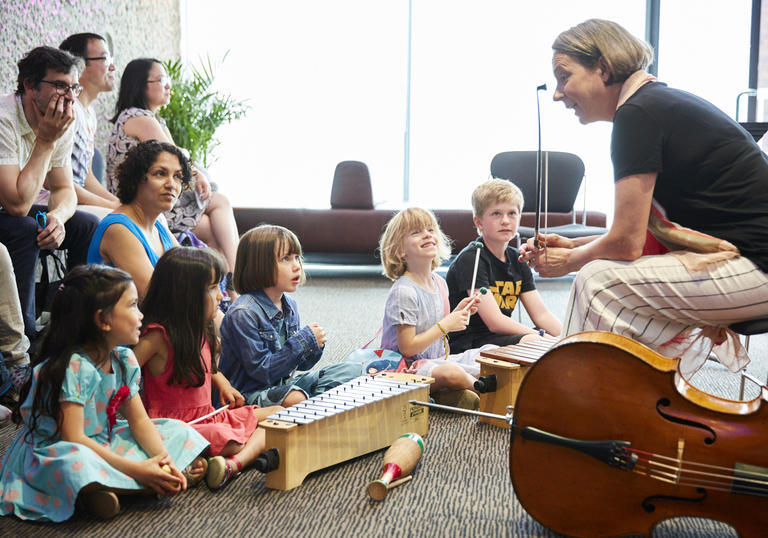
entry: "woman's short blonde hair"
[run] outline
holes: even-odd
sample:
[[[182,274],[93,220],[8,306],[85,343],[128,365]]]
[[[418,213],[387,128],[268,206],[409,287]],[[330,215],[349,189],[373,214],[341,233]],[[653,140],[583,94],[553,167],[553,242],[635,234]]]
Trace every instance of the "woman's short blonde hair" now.
[[[495,178],[486,181],[482,183],[473,191],[471,201],[473,209],[473,216],[481,218],[488,208],[499,203],[510,203],[516,207],[521,214],[524,203],[523,194],[521,190],[509,180]]]
[[[404,242],[406,235],[415,230],[420,230],[430,227],[434,228],[437,239],[437,253],[431,264],[432,271],[436,269],[441,263],[449,258],[451,253],[450,240],[441,230],[435,216],[431,211],[420,208],[409,208],[401,211],[391,218],[387,224],[380,240],[379,246],[383,269],[383,274],[392,280],[395,280],[404,274],[407,268],[404,250]]]
[[[590,19],[561,33],[555,40],[552,46],[555,53],[562,53],[571,56],[582,65],[588,68],[593,68],[601,57],[607,66],[610,76],[608,84],[623,82],[636,71],[645,69],[652,63],[654,55],[653,50],[649,44],[642,40],[635,37],[620,25],[614,22],[600,19]]]
[[[293,232],[281,226],[264,224],[251,229],[241,236],[238,246],[233,277],[233,285],[238,294],[243,294],[270,287],[276,284],[278,258],[283,254],[297,254],[302,257],[302,249],[298,239]],[[305,278],[302,262],[300,283],[304,284]]]

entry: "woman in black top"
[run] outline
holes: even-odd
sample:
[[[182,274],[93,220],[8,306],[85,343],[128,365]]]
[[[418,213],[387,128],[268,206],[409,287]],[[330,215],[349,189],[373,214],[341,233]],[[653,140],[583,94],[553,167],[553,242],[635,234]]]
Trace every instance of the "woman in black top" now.
[[[521,256],[543,276],[560,276],[578,270],[565,319],[565,335],[585,330],[608,330],[629,336],[668,356],[682,356],[682,373],[690,377],[702,364],[713,347],[721,361],[735,372],[749,361],[734,334],[723,331],[731,323],[768,315],[768,160],[746,131],[713,105],[689,93],[667,87],[644,71],[652,60],[652,49],[614,22],[592,19],[560,34],[554,43],[553,68],[558,83],[553,98],[573,110],[581,122],[613,121],[611,146],[615,185],[615,217],[609,232],[603,236],[572,240],[551,234],[542,235],[547,249],[546,259],[530,242],[521,248]]]

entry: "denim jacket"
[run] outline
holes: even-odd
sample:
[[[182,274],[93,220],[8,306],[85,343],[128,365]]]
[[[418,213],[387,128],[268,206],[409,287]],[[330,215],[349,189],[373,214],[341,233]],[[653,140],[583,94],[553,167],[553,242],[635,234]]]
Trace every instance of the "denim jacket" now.
[[[236,389],[245,395],[285,383],[295,370],[308,370],[320,360],[323,349],[319,348],[311,328],[307,326],[301,327],[296,302],[286,294],[282,297],[282,313],[262,289],[239,296],[230,306],[221,325],[222,348],[219,369]],[[284,318],[287,338],[281,348],[278,332],[279,321]]]

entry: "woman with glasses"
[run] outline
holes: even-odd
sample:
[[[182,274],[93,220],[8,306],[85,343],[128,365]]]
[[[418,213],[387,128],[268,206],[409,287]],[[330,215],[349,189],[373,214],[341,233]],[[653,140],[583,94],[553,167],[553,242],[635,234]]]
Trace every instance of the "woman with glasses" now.
[[[141,58],[130,61],[122,75],[115,116],[110,120],[115,124],[109,139],[107,154],[107,188],[115,194],[118,189],[117,169],[129,149],[142,141],[157,140],[173,144],[174,142],[163,118],[157,115],[158,110],[169,102],[171,93],[171,81],[160,62],[156,59]],[[170,230],[176,234],[190,230],[205,243],[223,253],[231,272],[234,267],[238,238],[236,224],[229,200],[212,186],[203,173],[193,167],[192,171],[193,181],[188,189],[184,189],[174,207],[165,213]]]

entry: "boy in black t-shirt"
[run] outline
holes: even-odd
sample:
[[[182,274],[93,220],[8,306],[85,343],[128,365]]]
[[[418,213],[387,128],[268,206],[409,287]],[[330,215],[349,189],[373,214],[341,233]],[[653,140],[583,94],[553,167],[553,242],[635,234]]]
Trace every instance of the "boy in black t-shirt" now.
[[[483,183],[475,189],[472,195],[473,221],[480,235],[478,239],[484,246],[480,251],[475,290],[470,290],[477,249],[474,241],[465,247],[450,266],[446,279],[448,285],[451,308],[480,288],[485,287],[490,293],[480,296],[477,315],[471,317],[467,330],[451,334],[451,350],[457,353],[486,344],[511,345],[540,338],[538,331],[527,327],[511,319],[511,314],[520,299],[536,326],[551,335],[558,336],[562,328],[561,322],[547,309],[536,289],[530,268],[524,263],[518,261],[518,251],[508,244],[517,234],[523,203],[522,191],[509,181],[500,179],[493,179]]]

